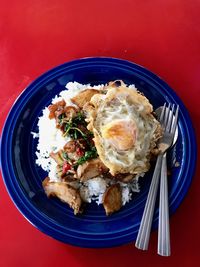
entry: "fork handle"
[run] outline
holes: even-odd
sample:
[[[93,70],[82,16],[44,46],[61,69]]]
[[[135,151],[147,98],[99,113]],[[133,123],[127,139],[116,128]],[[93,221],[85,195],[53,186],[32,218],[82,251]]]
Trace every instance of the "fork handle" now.
[[[161,167],[162,159],[163,155],[161,153],[157,158],[156,165],[154,170],[153,177],[151,183],[144,210],[138,233],[135,245],[138,249],[147,250],[148,248],[149,241],[152,223],[155,206],[155,203],[157,195]]]
[[[159,211],[159,216],[158,237],[158,244],[157,253],[162,256],[170,256],[171,252],[170,245],[170,236],[169,217],[169,213],[168,194],[167,173],[167,167],[166,152],[163,156],[162,163],[161,171],[160,186],[160,190]]]

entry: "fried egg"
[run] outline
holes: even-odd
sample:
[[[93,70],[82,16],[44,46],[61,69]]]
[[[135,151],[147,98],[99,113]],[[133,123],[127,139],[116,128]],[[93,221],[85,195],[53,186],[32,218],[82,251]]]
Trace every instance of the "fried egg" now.
[[[127,173],[136,174],[148,171],[150,166],[150,158],[152,150],[156,147],[156,142],[161,136],[161,128],[160,124],[152,114],[153,110],[152,106],[147,98],[135,89],[134,89],[127,86],[121,81],[109,83],[103,94],[95,94],[84,108],[86,110],[88,125],[88,129],[92,131],[94,135],[94,142],[101,161],[108,167],[111,174],[115,175],[119,173]]]

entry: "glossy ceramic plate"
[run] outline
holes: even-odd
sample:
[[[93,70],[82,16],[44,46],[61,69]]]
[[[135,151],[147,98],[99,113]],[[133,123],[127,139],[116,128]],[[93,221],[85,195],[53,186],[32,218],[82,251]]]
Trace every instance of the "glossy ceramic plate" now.
[[[83,247],[111,247],[130,242],[135,240],[139,227],[153,171],[148,172],[140,182],[141,192],[133,195],[133,199],[118,212],[107,218],[101,205],[91,204],[85,209],[85,214],[75,217],[72,210],[65,204],[56,199],[47,199],[42,187],[42,180],[46,177],[46,173],[35,164],[36,140],[32,139],[31,131],[37,132],[37,122],[43,108],[49,105],[54,96],[64,89],[66,83],[73,81],[95,85],[117,79],[121,79],[128,84],[134,84],[148,98],[155,108],[159,107],[166,101],[180,105],[179,124],[179,137],[176,144],[169,154],[168,160],[172,175],[169,178],[169,193],[170,213],[174,212],[181,203],[190,185],[195,167],[196,155],[196,146],[194,133],[188,113],[182,102],[172,89],[156,75],[142,67],[130,62],[118,59],[101,58],[86,58],[69,62],[54,68],[42,75],[26,88],[17,100],[10,111],[4,126],[1,143],[1,164],[4,181],[11,198],[22,214],[37,228],[48,235],[63,242]],[[154,215],[153,228],[157,228],[158,214],[158,208]]]

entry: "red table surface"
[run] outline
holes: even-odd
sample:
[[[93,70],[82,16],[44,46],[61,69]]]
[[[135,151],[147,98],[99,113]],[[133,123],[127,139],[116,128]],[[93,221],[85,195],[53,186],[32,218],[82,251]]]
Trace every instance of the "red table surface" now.
[[[77,58],[89,56],[111,56],[130,60],[144,66],[161,76],[176,92],[182,99],[189,111],[196,131],[197,140],[200,132],[200,111],[199,106],[200,72],[200,0],[176,0],[145,0],[103,0],[99,1],[91,0],[80,1],[24,0],[12,1],[0,1],[0,122],[1,130],[9,109],[20,92],[32,81],[43,72],[59,64]],[[170,220],[171,228],[172,257],[166,258],[157,255],[157,232],[152,233],[149,250],[144,252],[138,250],[131,244],[109,249],[85,249],[63,244],[45,235],[32,226],[18,211],[9,197],[1,178],[0,181],[0,266],[4,267],[27,266],[73,266],[93,267],[98,266],[199,266],[200,256],[199,246],[200,238],[200,193],[199,164],[198,164],[195,177],[186,198]]]

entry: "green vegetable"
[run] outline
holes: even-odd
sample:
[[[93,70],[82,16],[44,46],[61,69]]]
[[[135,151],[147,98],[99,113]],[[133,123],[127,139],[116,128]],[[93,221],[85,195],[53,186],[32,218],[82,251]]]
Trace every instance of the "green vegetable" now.
[[[70,130],[72,126],[72,122],[71,121],[67,123],[66,122],[65,129],[64,127],[65,132],[64,136],[68,135],[67,134]]]
[[[63,119],[65,118],[65,114],[63,112],[62,114],[58,116],[58,122],[61,126],[63,123]]]
[[[75,139],[75,140],[79,138],[84,138],[86,140],[88,139],[86,134],[81,131],[82,130],[77,127],[80,125],[86,126],[85,117],[81,112],[78,112],[77,116],[73,118],[69,121],[64,121],[64,136],[69,135],[71,136],[71,138]],[[63,123],[63,119],[62,117],[62,121]]]
[[[86,151],[84,155],[85,156],[80,157],[74,166],[76,168],[79,166],[77,165],[81,165],[87,161],[93,158],[96,158],[98,156],[96,148],[95,149],[94,145],[90,151]]]
[[[87,130],[85,134],[82,130],[82,129],[79,128],[80,124],[83,128],[83,126],[86,128],[87,124],[85,120],[85,116],[80,112],[78,112],[77,116],[73,118],[68,121],[66,121],[66,118],[61,117],[63,125],[64,131],[64,136],[69,135],[72,139],[76,140],[80,138],[85,140],[87,144],[87,151],[85,151],[84,156],[80,157],[74,165],[74,169],[75,169],[80,165],[91,159],[95,158],[98,156],[97,151],[92,142],[91,143],[91,138],[93,138],[93,133]],[[62,156],[67,160],[68,160],[68,157],[66,153]]]
[[[75,140],[78,139],[77,131],[75,131],[74,134],[74,138]]]
[[[79,128],[71,126],[74,124],[70,123],[67,123],[65,127],[65,131],[64,135],[65,137],[68,133],[73,139],[77,140],[75,139],[78,139],[78,135],[79,136],[85,139],[87,138],[87,135],[82,132]]]
[[[69,160],[69,158],[66,152],[63,151],[62,153],[62,157],[66,160]]]
[[[74,118],[73,119],[73,124],[76,125],[76,126],[81,124],[82,125],[86,126],[85,117],[83,113],[79,112],[78,112],[76,117]]]

